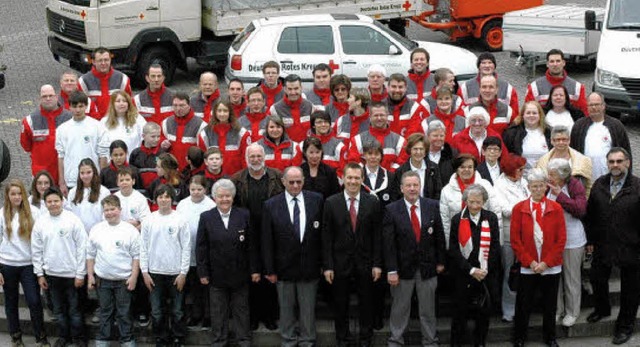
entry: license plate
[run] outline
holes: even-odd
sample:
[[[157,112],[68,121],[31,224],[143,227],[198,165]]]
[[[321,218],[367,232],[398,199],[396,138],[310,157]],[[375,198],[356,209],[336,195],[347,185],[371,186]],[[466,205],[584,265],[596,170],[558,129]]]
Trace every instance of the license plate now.
[[[70,61],[68,59],[61,57],[58,58],[59,63],[60,63],[66,66],[70,66]]]

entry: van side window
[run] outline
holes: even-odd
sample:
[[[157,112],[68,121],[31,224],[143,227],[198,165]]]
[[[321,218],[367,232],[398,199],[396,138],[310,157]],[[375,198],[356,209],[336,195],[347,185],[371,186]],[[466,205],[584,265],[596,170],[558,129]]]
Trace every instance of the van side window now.
[[[344,54],[365,55],[375,54],[378,55],[389,55],[389,48],[394,44],[380,32],[370,27],[362,26],[343,25],[339,27]]]
[[[280,38],[277,49],[279,53],[312,54],[333,54],[335,50],[332,30],[331,26],[303,26],[301,27],[289,27],[284,29]]]

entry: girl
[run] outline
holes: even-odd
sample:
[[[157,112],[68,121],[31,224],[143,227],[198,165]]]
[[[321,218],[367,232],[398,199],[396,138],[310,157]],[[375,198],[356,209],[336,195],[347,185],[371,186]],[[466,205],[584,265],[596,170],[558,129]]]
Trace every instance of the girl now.
[[[106,196],[110,195],[109,190],[100,184],[100,179],[98,171],[95,165],[91,159],[85,158],[79,163],[78,178],[78,185],[70,190],[69,195],[71,202],[71,211],[82,220],[87,234],[94,225],[102,220],[102,208],[100,203]]]
[[[212,111],[213,115],[207,127],[201,131],[198,137],[198,145],[204,151],[211,147],[217,146],[221,149],[222,155],[226,164],[223,168],[224,174],[231,175],[247,166],[244,157],[246,146],[251,143],[249,132],[240,126],[233,111],[231,103],[227,99],[216,102]]]
[[[43,327],[43,310],[39,293],[40,289],[33,271],[30,242],[31,234],[35,219],[39,214],[39,210],[28,203],[25,186],[20,180],[12,179],[5,185],[4,194],[4,206],[0,211],[0,262],[1,266],[0,283],[3,287],[5,298],[5,312],[8,319],[9,330],[13,346],[24,346],[21,337],[18,303],[19,299],[19,285],[21,285],[28,305],[34,334],[39,345],[49,345]],[[50,175],[41,175],[47,178],[52,182]]]
[[[40,170],[34,177],[31,184],[30,195],[28,199],[30,204],[40,213],[46,213],[47,209],[43,197],[44,192],[50,187],[55,185],[53,179],[53,178],[49,172],[45,170]]]
[[[109,147],[111,159],[109,166],[101,170],[100,175],[101,184],[107,188],[112,192],[118,191],[118,170],[123,167],[131,167],[133,179],[135,180],[135,189],[142,189],[141,181],[138,176],[138,172],[136,168],[129,165],[127,158],[128,158],[128,146],[123,140],[114,140]]]
[[[287,166],[299,166],[302,161],[302,152],[297,144],[289,139],[285,132],[285,128],[284,123],[280,117],[276,116],[270,115],[266,124],[265,136],[257,142],[265,149],[265,166],[283,171]]]
[[[127,144],[127,148],[131,150],[140,147],[142,140],[143,128],[146,122],[142,116],[138,114],[137,109],[130,96],[125,91],[118,91],[111,95],[108,113],[106,117],[102,118],[101,122],[106,128],[110,143],[116,140],[122,140]]]
[[[176,199],[172,199],[174,203],[173,207],[175,208],[178,202],[185,198],[189,195],[189,190],[181,178],[178,168],[179,168],[177,159],[171,154],[167,153],[162,153],[158,158],[156,165],[156,167],[158,178],[151,183],[147,192],[147,196],[151,203],[150,208],[152,212],[158,210],[158,206],[153,198],[155,189],[162,184],[167,184],[174,188],[176,192]]]

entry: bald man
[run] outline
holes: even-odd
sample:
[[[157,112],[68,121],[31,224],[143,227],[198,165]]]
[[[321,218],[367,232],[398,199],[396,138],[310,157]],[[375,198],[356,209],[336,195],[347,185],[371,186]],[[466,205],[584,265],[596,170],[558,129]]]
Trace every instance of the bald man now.
[[[55,148],[55,141],[56,129],[64,122],[72,118],[71,113],[63,108],[58,102],[58,96],[53,86],[48,84],[41,87],[39,101],[39,108],[27,116],[23,118],[20,139],[20,143],[23,149],[30,154],[32,175],[42,170],[46,170],[52,175],[54,182],[58,182],[58,155]]]
[[[190,105],[196,116],[201,118],[204,122],[208,123],[210,119],[212,108],[215,103],[220,97],[219,85],[217,76],[211,72],[205,72],[201,74],[199,84],[199,93],[190,98]]]

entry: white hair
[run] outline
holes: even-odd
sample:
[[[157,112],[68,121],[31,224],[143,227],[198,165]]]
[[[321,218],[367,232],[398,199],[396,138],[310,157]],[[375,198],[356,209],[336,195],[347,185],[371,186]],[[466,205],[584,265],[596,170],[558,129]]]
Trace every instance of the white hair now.
[[[382,65],[378,64],[374,64],[370,66],[367,72],[367,76],[368,75],[372,73],[378,73],[385,77],[387,76],[386,70]]]
[[[483,107],[479,106],[475,106],[471,108],[470,108],[466,117],[466,127],[469,127],[471,118],[475,116],[482,116],[484,119],[487,126],[490,124],[490,116],[486,109]]]

